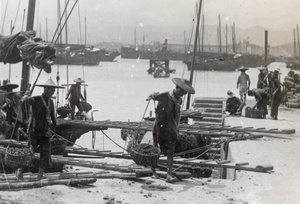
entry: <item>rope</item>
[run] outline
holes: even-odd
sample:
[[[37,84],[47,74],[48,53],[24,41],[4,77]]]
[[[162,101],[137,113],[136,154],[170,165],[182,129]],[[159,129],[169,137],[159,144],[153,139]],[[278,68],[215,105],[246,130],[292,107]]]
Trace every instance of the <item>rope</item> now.
[[[8,0],[7,1],[4,15],[3,20],[1,31],[1,34],[3,34],[4,23],[5,21],[6,15],[8,4]]]
[[[76,0],[76,1],[73,6],[70,12],[67,17],[67,18],[62,27],[54,43],[55,45],[57,42],[58,38],[61,34],[62,30],[66,24],[66,23],[68,20],[68,19],[70,16],[75,6],[78,1],[79,0]]]
[[[53,134],[61,139],[62,139],[68,142],[68,143],[72,143],[70,144],[75,145],[81,148],[83,148],[83,146],[78,145],[66,139],[55,132],[51,130],[50,129],[51,134],[52,132]],[[52,137],[53,137],[53,136],[52,135]]]
[[[100,131],[110,140],[119,147],[124,150],[127,151],[126,149],[125,149],[114,141],[106,134],[105,134],[103,130]]]
[[[206,148],[207,146],[207,150],[206,150],[200,154],[195,158],[191,159],[187,159],[186,161],[197,159],[201,156],[207,152],[213,147],[218,145],[222,143],[230,141],[231,140],[225,139],[222,140],[214,144],[205,146],[206,147],[196,148],[197,149]],[[185,166],[187,165],[182,165],[177,168],[171,171],[174,172],[184,167]],[[181,153],[176,153],[178,154],[174,154],[174,156],[181,155]],[[188,152],[187,150],[186,152]]]
[[[61,22],[63,18],[64,14],[65,13],[70,0],[68,0],[64,9],[63,13],[60,18],[59,23],[57,26],[52,39],[51,41],[51,45],[52,44],[56,35],[58,30],[61,25]]]
[[[145,109],[140,123],[139,124],[139,125],[136,132],[135,133],[134,138],[135,140],[133,142],[132,149],[133,147],[136,142],[138,133],[140,129],[142,123],[141,122],[142,122],[144,118],[149,105],[151,100],[148,100],[148,102]],[[154,104],[155,106],[155,101]]]
[[[14,21],[11,31],[11,35],[12,34],[15,27],[16,21],[19,11],[20,5],[20,1],[22,0],[19,0],[18,5],[17,11]]]

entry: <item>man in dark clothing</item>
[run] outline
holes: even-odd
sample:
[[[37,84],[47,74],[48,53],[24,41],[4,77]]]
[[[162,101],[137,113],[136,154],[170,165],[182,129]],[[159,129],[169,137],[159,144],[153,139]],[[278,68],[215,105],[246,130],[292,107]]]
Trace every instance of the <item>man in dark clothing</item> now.
[[[55,127],[56,125],[56,117],[54,108],[54,104],[50,97],[55,93],[55,88],[64,88],[60,86],[56,86],[51,78],[43,85],[36,85],[39,86],[44,87],[44,91],[41,96],[27,97],[23,98],[24,102],[30,105],[30,107],[32,114],[32,129],[30,138],[30,142],[33,148],[34,152],[38,152],[38,146],[40,153],[39,170],[38,175],[38,180],[42,179],[43,173],[45,168],[51,166],[51,147],[50,138],[51,140],[50,126]]]
[[[2,109],[6,110],[6,117],[5,119],[9,125],[14,125],[13,132],[9,135],[5,135],[8,137],[14,139],[19,139],[18,136],[18,132],[16,131],[23,121],[23,113],[21,103],[21,98],[19,94],[15,92],[11,91],[14,89],[18,87],[18,85],[16,84],[12,84],[8,83],[0,87],[1,90],[5,90],[6,91],[4,101],[5,102],[0,109]]]
[[[79,114],[86,115],[86,113],[84,110],[80,100],[81,98],[84,102],[85,100],[85,99],[81,93],[81,83],[82,83],[86,82],[80,78],[76,79],[73,81],[77,83],[76,84],[71,86],[71,87],[66,96],[66,100],[70,97],[70,105],[72,110],[71,115],[71,119],[74,120],[75,118],[75,107],[76,105],[79,111],[81,113]]]
[[[267,69],[265,67],[261,67],[257,69],[260,71],[260,72],[258,76],[257,88],[262,89],[266,88],[267,86]]]
[[[280,73],[280,68],[278,67],[277,66],[274,70],[272,77],[271,75],[271,80],[273,89],[271,97],[271,114],[270,114],[273,120],[278,120],[278,108],[280,104],[281,96],[281,83],[280,83],[278,74]]]
[[[175,143],[177,139],[179,133],[180,111],[180,107],[182,103],[182,97],[188,93],[193,94],[196,92],[188,80],[179,78],[173,78],[172,80],[176,87],[173,91],[169,92],[159,93],[154,93],[149,96],[150,99],[157,100],[158,102],[156,109],[156,117],[155,124],[153,130],[153,142],[155,147],[159,146],[161,150],[167,157],[167,175],[166,182],[173,182],[175,178],[172,175],[173,156],[175,148]]]
[[[226,112],[227,110],[230,114],[231,115],[241,115],[241,112],[245,104],[245,103],[241,101],[238,97],[234,96],[233,92],[229,90],[227,93],[228,97],[226,101]]]
[[[248,93],[249,96],[254,96],[257,102],[256,103],[253,107],[254,110],[257,107],[258,110],[264,110],[263,117],[264,119],[268,113],[267,107],[269,100],[269,95],[265,89],[251,89],[253,90],[249,90]]]

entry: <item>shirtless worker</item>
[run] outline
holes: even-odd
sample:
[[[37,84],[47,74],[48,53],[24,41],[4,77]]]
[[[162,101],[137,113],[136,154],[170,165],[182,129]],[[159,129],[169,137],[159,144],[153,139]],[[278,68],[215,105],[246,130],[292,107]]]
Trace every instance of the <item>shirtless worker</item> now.
[[[237,69],[240,71],[241,71],[241,73],[238,78],[237,83],[237,87],[239,90],[240,98],[246,105],[246,96],[248,89],[249,91],[250,85],[250,79],[249,75],[244,72],[247,70],[248,70],[248,68],[242,67]]]

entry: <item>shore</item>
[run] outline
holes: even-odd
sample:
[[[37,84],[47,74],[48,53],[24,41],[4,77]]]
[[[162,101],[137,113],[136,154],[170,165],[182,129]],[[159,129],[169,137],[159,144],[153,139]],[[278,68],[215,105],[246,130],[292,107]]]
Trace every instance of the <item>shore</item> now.
[[[298,203],[300,200],[300,173],[298,170],[300,166],[300,159],[298,155],[300,144],[300,140],[298,134],[300,130],[299,124],[300,120],[298,116],[300,109],[289,109],[281,105],[279,111],[279,120],[275,121],[267,117],[267,119],[253,119],[242,117],[226,117],[225,122],[226,125],[258,128],[263,127],[270,129],[276,128],[280,129],[295,129],[297,134],[287,135],[283,135],[265,136],[259,139],[234,142],[230,142],[230,160],[237,163],[242,162],[247,162],[254,165],[264,165],[269,164],[275,167],[271,173],[262,173],[246,171],[240,171],[236,172],[236,179],[231,178],[229,179],[205,178],[200,179],[192,178],[176,182],[173,184],[166,183],[163,179],[156,179],[149,177],[136,180],[110,179],[98,179],[96,183],[88,187],[70,187],[62,185],[57,185],[19,191],[2,191],[0,195],[0,199],[2,203],[47,203],[55,204],[74,203],[128,203],[132,204],[139,203],[173,203],[264,203]],[[254,99],[249,99],[249,105],[254,103]],[[83,170],[83,168],[72,167],[76,170]]]

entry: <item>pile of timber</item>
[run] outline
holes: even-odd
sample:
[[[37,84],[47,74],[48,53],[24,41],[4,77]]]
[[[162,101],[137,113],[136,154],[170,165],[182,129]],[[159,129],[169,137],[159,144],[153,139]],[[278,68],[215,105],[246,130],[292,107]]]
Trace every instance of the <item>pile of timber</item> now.
[[[286,76],[284,80],[284,84],[286,88],[286,106],[290,108],[300,108],[300,79],[299,75],[296,74],[292,76]]]

